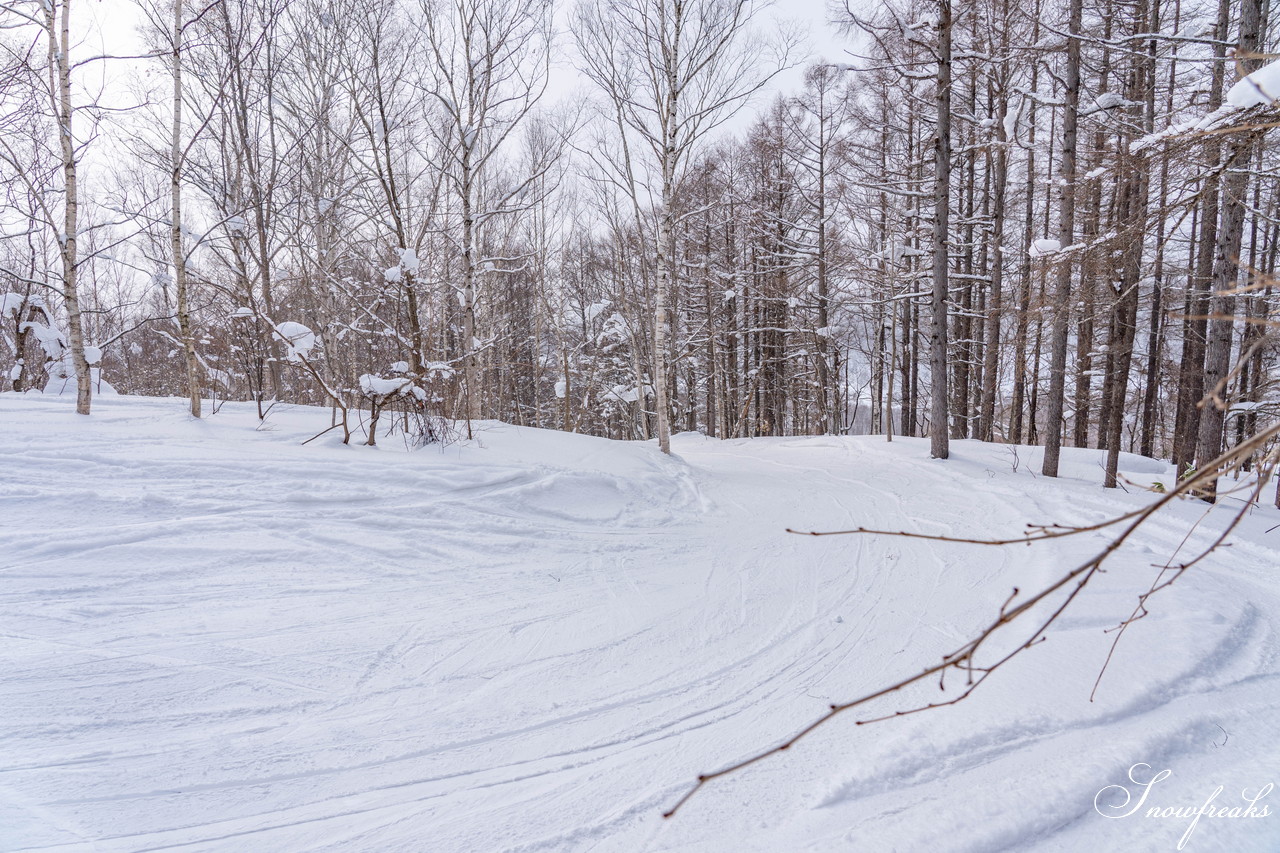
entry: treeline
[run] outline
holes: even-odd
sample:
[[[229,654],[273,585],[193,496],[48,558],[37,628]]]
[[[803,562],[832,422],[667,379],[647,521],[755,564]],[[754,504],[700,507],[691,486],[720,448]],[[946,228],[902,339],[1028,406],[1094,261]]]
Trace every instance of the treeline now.
[[[1264,68],[1271,43],[1267,0],[981,0],[967,4],[882,2],[869,19],[838,15],[859,55],[808,65],[801,91],[764,100],[759,92],[797,57],[794,40],[743,0],[587,0],[572,9],[560,34],[552,4],[527,0],[224,0],[147,5],[149,57],[131,60],[143,98],[129,110],[87,88],[84,68],[120,64],[74,44],[70,0],[3,0],[4,36],[0,272],[7,381],[17,390],[78,382],[84,411],[99,378],[121,392],[243,399],[331,403],[343,410],[391,407],[641,439],[694,429],[717,437],[865,432],[932,436],[935,455],[946,455],[948,437],[1048,445],[1047,474],[1062,444],[1107,449],[1141,452],[1193,467],[1277,413],[1274,276],[1280,235],[1271,82]],[[552,60],[576,55],[583,97],[551,101]]]

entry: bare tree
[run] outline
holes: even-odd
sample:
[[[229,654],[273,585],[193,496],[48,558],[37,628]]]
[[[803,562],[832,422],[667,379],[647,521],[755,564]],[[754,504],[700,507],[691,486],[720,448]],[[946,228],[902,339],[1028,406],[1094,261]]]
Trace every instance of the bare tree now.
[[[950,0],[938,0],[938,31],[936,97],[934,217],[933,228],[932,324],[930,343],[931,399],[930,405],[931,429],[931,456],[945,460],[949,455],[948,315],[950,248],[949,223],[950,208],[952,44],[952,8]]]
[[[654,311],[652,350],[653,381],[659,446],[665,454],[670,452],[669,328],[668,297],[676,277],[676,199],[694,151],[707,134],[737,110],[784,66],[792,44],[788,39],[772,46],[779,49],[767,66],[761,66],[767,44],[751,27],[763,4],[751,0],[587,0],[576,8],[573,23],[584,74],[602,89],[612,109],[623,147],[620,171],[638,211],[646,201],[656,208]]]
[[[72,95],[72,70],[76,63],[72,56],[71,27],[71,0],[44,0],[34,3],[23,0],[6,0],[0,7],[0,12],[8,26],[29,25],[37,29],[45,45],[45,85],[41,95],[48,104],[58,142],[62,180],[61,211],[41,203],[42,219],[56,232],[60,265],[60,279],[56,288],[63,301],[67,315],[69,354],[74,368],[77,390],[77,413],[86,415],[90,413],[92,390],[90,367],[86,354],[78,276],[80,268],[80,198],[78,182],[83,142],[76,140],[73,120],[77,111]],[[26,166],[13,154],[10,146],[5,145],[5,159],[11,168],[20,171]]]
[[[186,251],[183,238],[182,207],[183,168],[187,148],[183,140],[183,101],[184,95],[182,70],[185,29],[183,0],[174,0],[171,38],[172,112],[172,125],[170,153],[170,231],[171,261],[174,273],[177,323],[183,348],[187,387],[191,416],[201,418],[200,364],[196,353],[189,301]]]
[[[1059,213],[1058,248],[1063,253],[1058,260],[1054,310],[1053,314],[1045,450],[1041,472],[1046,476],[1057,477],[1062,439],[1062,418],[1065,399],[1066,358],[1069,329],[1073,266],[1066,252],[1075,240],[1075,192],[1077,122],[1079,98],[1082,15],[1082,0],[1070,0],[1066,65],[1064,85],[1065,95],[1062,137],[1061,193]]]
[[[457,238],[461,257],[461,280],[456,289],[463,314],[462,338],[467,417],[475,420],[482,416],[483,391],[480,379],[480,350],[476,314],[479,282],[497,266],[482,256],[480,235],[491,220],[524,205],[524,193],[537,186],[538,173],[494,197],[482,198],[484,189],[492,189],[500,153],[508,149],[513,133],[528,116],[546,88],[551,37],[551,5],[543,0],[425,0],[423,7],[427,43],[431,56],[431,93],[441,102],[444,118],[440,149],[448,160],[447,176],[457,202]]]
[[[1250,130],[1237,135],[1230,144],[1227,164],[1232,168],[1222,181],[1221,214],[1214,251],[1213,294],[1210,304],[1210,324],[1204,376],[1207,401],[1200,418],[1196,458],[1200,464],[1219,455],[1224,441],[1224,423],[1230,397],[1225,387],[1229,379],[1236,310],[1237,290],[1250,176],[1248,170],[1253,154],[1257,132]],[[1257,57],[1263,34],[1262,0],[1242,0],[1237,53],[1241,60],[1241,69],[1245,74],[1255,70],[1262,64]],[[1208,501],[1216,500],[1216,482],[1210,482],[1203,494]]]

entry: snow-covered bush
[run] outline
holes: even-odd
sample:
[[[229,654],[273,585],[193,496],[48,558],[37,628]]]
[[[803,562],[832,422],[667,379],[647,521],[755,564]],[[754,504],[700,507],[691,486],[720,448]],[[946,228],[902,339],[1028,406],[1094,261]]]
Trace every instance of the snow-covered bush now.
[[[438,389],[433,391],[432,385],[437,381],[452,379],[454,372],[451,366],[441,363],[426,364],[423,375],[412,374],[407,363],[402,361],[393,364],[389,376],[364,373],[358,379],[359,392],[370,406],[370,419],[367,430],[367,446],[376,446],[378,420],[384,411],[390,409],[400,416],[391,422],[390,432],[394,433],[398,425],[410,446],[420,446],[436,443],[449,443],[457,437],[448,420],[438,412],[438,404],[444,401]]]

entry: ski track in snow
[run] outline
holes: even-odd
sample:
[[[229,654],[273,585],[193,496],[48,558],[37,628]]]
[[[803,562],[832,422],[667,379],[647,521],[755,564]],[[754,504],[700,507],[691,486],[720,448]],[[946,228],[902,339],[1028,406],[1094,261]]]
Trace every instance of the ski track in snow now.
[[[1151,793],[1153,805],[1198,805],[1221,783],[1225,801],[1280,777],[1280,662],[1279,513],[1258,509],[1229,547],[1152,601],[1152,614],[1129,629],[1093,703],[1087,699],[1116,625],[1204,507],[1180,503],[1143,530],[1040,644],[955,707],[860,728],[839,716],[788,752],[707,786],[670,822],[659,817],[696,777],[780,741],[829,707],[917,671],[959,646],[994,615],[1014,585],[1034,591],[1105,545],[1103,534],[997,549],[877,536],[799,537],[783,530],[867,527],[975,537],[1017,535],[1028,522],[1092,523],[1150,501],[1140,485],[1173,476],[1160,462],[1124,456],[1130,493],[1102,491],[1097,451],[1066,450],[1063,480],[1037,478],[1039,449],[995,446],[956,441],[952,461],[929,461],[925,441],[874,437],[714,440],[678,435],[671,460],[654,448],[484,422],[472,442],[405,453],[389,435],[379,450],[308,439],[328,422],[324,410],[278,406],[261,430],[248,405],[229,404],[205,422],[189,421],[179,400],[100,397],[91,418],[74,416],[69,400],[0,394],[0,851],[813,851],[1174,850],[1188,821],[1101,818],[1092,799],[1139,761],[1174,773]],[[1266,819],[1202,821],[1187,850],[1280,851],[1280,813]],[[881,714],[941,695],[933,682],[873,706]],[[1215,509],[1191,542],[1207,542],[1225,514]]]

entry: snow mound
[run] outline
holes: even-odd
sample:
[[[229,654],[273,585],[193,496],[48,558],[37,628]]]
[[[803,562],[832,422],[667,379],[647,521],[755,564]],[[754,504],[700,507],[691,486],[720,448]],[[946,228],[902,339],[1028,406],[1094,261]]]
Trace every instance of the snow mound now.
[[[1241,109],[1256,106],[1268,106],[1280,98],[1280,60],[1276,60],[1249,74],[1233,85],[1226,95],[1226,103]]]
[[[359,386],[364,394],[371,397],[392,397],[406,392],[413,384],[412,380],[406,377],[392,378],[384,378],[371,374],[362,374],[359,378]]]
[[[1032,257],[1039,257],[1056,253],[1061,250],[1061,244],[1059,240],[1045,238],[1032,241],[1030,253]]]
[[[18,315],[26,303],[26,298],[21,294],[9,292],[0,293],[0,318],[7,319]]]
[[[298,362],[308,356],[317,344],[317,336],[311,329],[301,323],[286,321],[276,325],[275,330],[283,341],[286,349],[285,357],[287,361]]]

